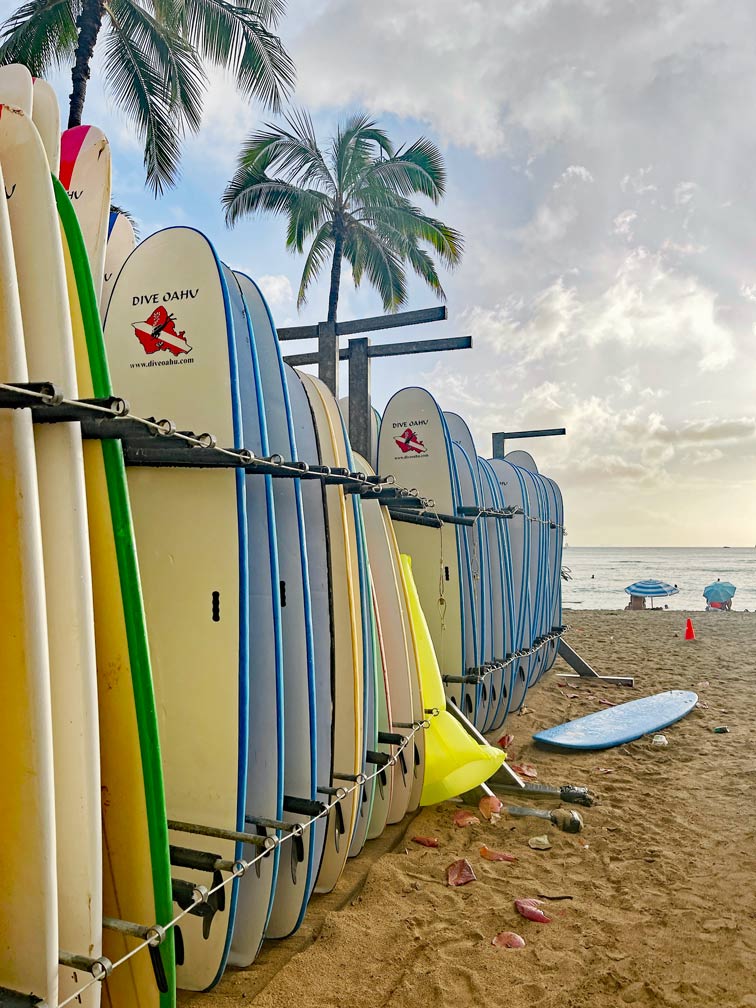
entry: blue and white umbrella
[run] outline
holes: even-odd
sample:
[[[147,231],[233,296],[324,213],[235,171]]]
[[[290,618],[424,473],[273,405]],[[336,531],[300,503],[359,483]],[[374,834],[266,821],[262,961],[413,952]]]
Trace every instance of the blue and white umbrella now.
[[[728,601],[733,598],[736,592],[736,587],[728,582],[717,581],[705,587],[703,591],[703,595],[708,603],[715,602],[721,603]]]
[[[676,586],[654,579],[647,579],[636,582],[625,588],[625,592],[631,596],[655,598],[665,597],[677,594],[679,590]]]

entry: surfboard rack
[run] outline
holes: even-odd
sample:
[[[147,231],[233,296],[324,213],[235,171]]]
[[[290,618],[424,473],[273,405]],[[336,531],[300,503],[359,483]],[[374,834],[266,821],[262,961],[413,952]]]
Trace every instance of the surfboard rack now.
[[[384,744],[401,746],[407,738],[399,733],[379,731],[378,734],[378,742]]]
[[[233,860],[224,859],[213,853],[201,851],[195,849],[169,845],[170,862],[173,867],[186,868],[198,871],[204,871],[212,874],[216,872],[233,872],[237,870],[238,862]]]
[[[181,909],[186,911],[190,914],[202,918],[202,926],[203,936],[205,940],[209,939],[212,922],[216,913],[225,910],[225,888],[220,888],[211,892],[207,887],[193,884],[187,881],[176,879],[171,879],[173,900]]]
[[[258,817],[250,815],[245,815],[245,823],[251,825],[266,829],[277,830],[284,832],[292,833],[296,835],[300,835],[302,831],[302,824],[289,822],[262,817]]]
[[[485,675],[477,674],[466,674],[461,676],[447,675],[442,675],[442,680],[444,684],[458,684],[479,685],[485,683]]]
[[[473,527],[476,519],[470,517],[457,515],[449,515],[432,511],[418,513],[409,509],[404,510],[404,501],[400,508],[388,504],[389,515],[394,520],[435,528],[441,528],[443,524],[448,524]]]
[[[327,807],[324,803],[314,800],[285,795],[283,801],[283,810],[288,813],[308,816],[312,818],[322,815],[327,811]]]
[[[336,798],[340,801],[346,797],[347,793],[347,789],[340,787],[324,786],[317,786],[317,792],[323,794]]]
[[[380,752],[371,750],[367,750],[365,759],[369,764],[383,768],[393,765],[396,761],[395,757],[387,753]]]
[[[561,635],[567,627],[559,627],[559,635],[558,654],[574,671],[573,673],[555,672],[559,677],[573,679],[577,678],[594,679],[602,682],[634,687],[634,676],[605,676],[598,673],[568,645]]]
[[[263,849],[267,852],[273,851],[279,842],[278,838],[270,836],[263,837],[259,835],[241,831],[203,825],[193,824],[181,821],[168,820],[167,825],[169,829],[189,834],[213,837],[252,845]]]
[[[105,956],[91,957],[74,954],[59,950],[58,957],[58,963],[63,966],[90,974],[95,980],[102,981],[110,975],[113,969],[112,961]]]
[[[39,998],[32,994],[22,994],[18,992],[4,987],[0,987],[0,1004],[5,1008],[30,1008],[30,1006],[36,1006],[36,1008],[46,1008],[45,1003]]]

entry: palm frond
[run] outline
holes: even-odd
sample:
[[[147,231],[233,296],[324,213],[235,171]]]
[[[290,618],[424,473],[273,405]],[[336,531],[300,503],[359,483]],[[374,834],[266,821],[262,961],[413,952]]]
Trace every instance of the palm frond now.
[[[23,63],[34,76],[44,76],[50,69],[73,63],[77,39],[77,30],[75,20],[79,12],[80,3],[69,0],[31,0],[14,11],[4,22],[0,31],[0,64]]]
[[[266,171],[270,168],[287,180],[305,187],[315,185],[327,192],[336,194],[336,183],[320,151],[311,118],[302,110],[294,110],[283,118],[287,128],[266,123],[264,129],[251,134],[243,144],[238,160],[239,166],[256,166],[259,170]]]
[[[234,3],[229,0],[175,0],[180,6],[180,32],[198,51],[205,60],[228,70],[233,74],[240,89],[247,95],[256,97],[265,105],[277,111],[291,92],[295,78],[294,64],[283,46],[281,39],[270,30],[280,15],[283,5],[275,2],[256,0],[252,3]]]
[[[329,221],[320,226],[314,238],[306,257],[300,282],[297,299],[297,309],[306,303],[306,295],[308,287],[320,274],[334,246],[333,232],[331,222]]]
[[[303,252],[305,240],[327,221],[331,222],[333,206],[332,201],[329,197],[315,190],[307,189],[299,189],[296,195],[290,199],[287,208],[289,219],[286,241],[286,247],[299,253]]]
[[[177,117],[181,135],[187,129],[195,133],[201,128],[203,99],[206,89],[206,79],[200,58],[191,45],[179,35],[177,29],[168,22],[162,22],[150,15],[137,0],[107,0],[107,9],[112,25],[117,25],[120,31],[144,54],[164,83],[170,106]]]
[[[382,300],[385,311],[396,312],[407,301],[407,291],[405,275],[400,255],[374,231],[363,225],[356,224],[348,229],[344,245],[344,256],[351,265],[355,286],[359,286],[364,274],[378,292]]]
[[[331,141],[331,152],[330,156],[339,189],[342,193],[347,193],[375,157],[376,151],[389,157],[393,154],[393,146],[387,134],[377,126],[376,122],[364,114],[356,114],[349,117],[343,126],[339,126],[335,135]]]
[[[252,215],[260,211],[270,212],[275,215],[289,212],[290,203],[299,195],[299,189],[284,179],[270,178],[249,168],[240,167],[224,191],[221,202],[225,210],[226,223],[231,227],[243,217]]]
[[[377,159],[365,176],[365,183],[369,185],[377,181],[401,194],[407,196],[420,193],[437,203],[444,193],[446,185],[446,174],[442,155],[438,147],[426,138],[421,138],[406,149],[397,151],[391,158],[382,160]]]
[[[362,208],[355,216],[359,222],[373,225],[377,230],[388,229],[397,234],[411,236],[416,240],[429,244],[439,255],[448,268],[457,265],[461,258],[464,246],[464,240],[461,233],[438,220],[423,214],[418,208],[401,198],[396,198],[394,205],[369,205]]]
[[[116,103],[135,124],[139,136],[145,143],[144,161],[148,183],[156,194],[162,193],[166,187],[175,184],[179,175],[180,141],[186,125],[196,121],[192,103],[179,105],[177,98],[182,86],[171,82],[172,63],[163,50],[164,45],[170,46],[173,60],[180,63],[190,82],[196,70],[191,49],[179,39],[153,23],[151,32],[147,27],[149,15],[142,11],[142,20],[133,17],[133,5],[126,0],[111,0],[106,9],[109,16],[109,28],[104,41],[104,76],[107,89]]]
[[[134,236],[138,243],[140,239],[140,229],[136,219],[131,211],[115,203],[111,203],[110,208],[110,214],[114,213],[122,215],[130,224],[134,233]]]

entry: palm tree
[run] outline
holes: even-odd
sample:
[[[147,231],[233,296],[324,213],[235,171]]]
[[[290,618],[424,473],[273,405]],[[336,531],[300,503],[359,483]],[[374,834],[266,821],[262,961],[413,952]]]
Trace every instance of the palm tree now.
[[[64,64],[73,65],[68,127],[80,126],[94,51],[101,53],[103,78],[109,94],[134,125],[145,146],[144,162],[149,185],[156,194],[177,182],[181,140],[186,133],[200,128],[204,93],[207,86],[206,63],[229,68],[243,94],[256,97],[277,111],[293,85],[294,67],[274,30],[285,8],[285,0],[67,0],[29,0],[11,14],[0,29],[0,63],[23,62],[36,77]]]
[[[250,136],[240,152],[237,170],[222,198],[229,226],[245,216],[264,211],[288,216],[286,247],[301,254],[309,243],[298,293],[298,308],[305,302],[308,288],[331,259],[328,321],[336,321],[343,258],[350,264],[356,287],[365,275],[381,296],[385,311],[395,311],[407,301],[405,263],[409,265],[441,299],[445,296],[432,258],[425,246],[429,246],[446,266],[453,267],[461,259],[463,236],[443,223],[422,213],[408,198],[418,193],[437,203],[445,191],[445,170],[440,150],[425,137],[397,150],[384,131],[364,115],[354,115],[338,128],[325,150],[319,149],[311,117],[301,110],[286,116],[283,125],[266,124],[265,129]]]

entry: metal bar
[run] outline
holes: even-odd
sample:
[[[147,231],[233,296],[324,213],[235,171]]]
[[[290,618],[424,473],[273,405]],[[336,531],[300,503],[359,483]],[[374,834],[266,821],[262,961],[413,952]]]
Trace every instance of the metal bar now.
[[[446,708],[455,718],[479,744],[485,745],[489,745],[487,740],[470,721],[469,721],[452,700],[448,700]],[[519,788],[524,787],[524,782],[505,762],[500,769],[508,777],[510,782]]]
[[[370,347],[369,355],[371,358],[447,351],[472,348],[472,336],[462,336],[406,342],[402,343],[376,344]]]
[[[350,335],[418,324],[446,320],[448,316],[446,305],[428,309],[416,310],[388,315],[346,321],[334,324],[338,335]],[[305,326],[284,327],[277,330],[279,341],[313,338],[318,337],[318,325],[307,325]]]
[[[617,683],[630,686],[634,686],[634,676],[603,676],[598,673],[567,644],[563,637],[559,637],[558,654],[578,675],[573,676],[569,673],[556,673],[562,677],[596,679],[606,682]]]
[[[105,979],[112,971],[113,966],[111,960],[104,956],[92,957],[74,954],[59,950],[58,955],[58,963],[71,969],[89,973],[95,979],[100,981]]]
[[[403,343],[374,344],[369,347],[368,354],[369,358],[383,357],[467,349],[472,347],[472,338],[467,336],[422,340]],[[316,364],[320,361],[318,351],[308,353],[288,355],[283,359],[293,367]],[[339,361],[351,360],[351,345],[354,341],[350,340],[350,346],[339,350]]]
[[[263,837],[258,835],[240,831],[188,823],[180,821],[167,820],[167,828],[180,832],[211,837],[249,844],[267,850],[271,850],[277,846],[277,840],[269,836]]]
[[[511,432],[500,432],[492,433],[492,455],[494,459],[504,459],[505,455],[505,442],[507,438],[516,439],[549,436],[557,436],[566,435],[566,428],[559,428],[557,429],[548,429],[527,431]]]
[[[369,461],[372,455],[371,434],[372,425],[371,392],[370,337],[349,340],[349,367],[348,371],[349,403],[348,425],[350,441],[353,449]]]

